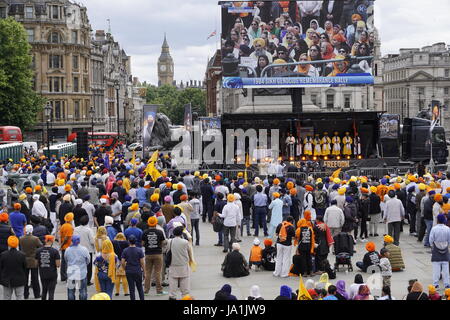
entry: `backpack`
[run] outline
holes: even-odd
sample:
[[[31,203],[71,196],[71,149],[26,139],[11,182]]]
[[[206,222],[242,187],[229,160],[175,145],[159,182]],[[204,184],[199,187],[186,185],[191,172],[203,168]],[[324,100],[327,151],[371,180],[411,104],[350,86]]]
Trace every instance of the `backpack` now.
[[[318,208],[324,208],[326,204],[326,198],[324,193],[326,193],[323,191],[316,191],[314,194],[314,208],[320,207]]]

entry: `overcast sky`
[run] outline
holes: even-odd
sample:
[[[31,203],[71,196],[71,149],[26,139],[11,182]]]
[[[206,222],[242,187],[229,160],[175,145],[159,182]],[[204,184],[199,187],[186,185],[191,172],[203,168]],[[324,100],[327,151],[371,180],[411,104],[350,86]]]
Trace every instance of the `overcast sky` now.
[[[132,58],[132,69],[133,75],[144,81],[157,85],[157,60],[160,54],[165,31],[175,65],[175,78],[177,82],[189,80],[203,80],[207,61],[214,53],[218,46],[220,30],[220,9],[215,0],[83,0],[83,4],[87,6],[89,17],[93,30],[103,29],[107,32],[108,28],[107,18],[111,20],[111,27],[112,33],[115,38]],[[398,52],[398,48],[413,47],[421,47],[438,42],[445,42],[450,44],[450,0],[376,0],[375,23],[380,32],[383,54]],[[216,29],[218,36],[207,41],[208,35]]]

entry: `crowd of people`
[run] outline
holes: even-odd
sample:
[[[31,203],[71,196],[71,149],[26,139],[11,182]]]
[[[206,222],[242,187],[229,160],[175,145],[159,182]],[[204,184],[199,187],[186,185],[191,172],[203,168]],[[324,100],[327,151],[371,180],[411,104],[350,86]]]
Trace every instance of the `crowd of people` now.
[[[278,176],[246,178],[243,171],[231,178],[225,178],[220,171],[205,173],[149,170],[158,159],[126,159],[121,153],[81,159],[76,157],[23,159],[19,164],[1,163],[1,177],[6,189],[0,221],[0,280],[5,300],[9,300],[14,293],[17,299],[30,298],[30,287],[35,298],[53,299],[57,281],[67,283],[67,299],[74,300],[78,289],[80,301],[87,299],[87,287],[95,284],[96,291],[111,298],[122,293],[131,298],[144,300],[154,285],[158,296],[168,295],[171,300],[182,298],[191,299],[190,278],[197,265],[194,254],[202,239],[201,222],[217,232],[217,245],[226,254],[222,266],[223,276],[227,278],[248,276],[252,271],[268,270],[279,278],[322,276],[318,284],[305,281],[310,297],[324,300],[345,299],[367,300],[373,297],[359,275],[347,293],[343,281],[331,284],[341,263],[353,270],[351,259],[356,241],[365,242],[367,252],[362,260],[355,263],[361,272],[379,272],[383,282],[383,299],[390,299],[391,279],[396,272],[406,269],[401,250],[401,232],[408,232],[432,251],[433,283],[427,295],[418,281],[410,284],[409,298],[426,299],[440,295],[449,297],[449,252],[450,234],[448,215],[450,208],[450,173],[399,176],[371,177],[346,177],[346,181],[336,177],[309,178],[305,181]],[[23,170],[41,175],[39,181],[28,180],[18,189],[17,182],[7,176]],[[240,252],[240,244],[247,236],[254,240],[249,256]],[[282,286],[278,300],[294,296],[290,287]],[[231,287],[226,286],[216,297],[230,299]],[[252,287],[252,297],[259,300],[258,288]],[[376,240],[383,240],[383,247],[376,251]],[[336,255],[336,265],[332,266],[330,254]]]
[[[370,9],[375,1],[363,0],[356,1],[271,1],[231,2],[222,4],[223,8],[222,21],[222,57],[229,56],[239,60],[241,64],[250,65],[255,68],[257,74],[250,77],[279,76],[293,76],[297,73],[312,77],[334,77],[340,74],[347,73],[352,63],[350,57],[362,58],[356,61],[363,73],[372,73],[372,58],[376,39],[371,20],[373,16]],[[288,63],[321,61],[324,60],[342,60],[334,62],[293,65],[283,66]],[[265,74],[261,74],[267,65],[282,65],[271,69]]]

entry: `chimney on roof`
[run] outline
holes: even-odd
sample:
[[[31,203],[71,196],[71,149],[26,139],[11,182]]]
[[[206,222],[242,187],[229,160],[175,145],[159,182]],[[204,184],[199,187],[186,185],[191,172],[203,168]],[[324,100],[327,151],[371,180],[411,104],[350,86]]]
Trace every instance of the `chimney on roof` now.
[[[98,41],[105,41],[106,39],[106,35],[104,30],[97,30],[95,34],[95,40]]]

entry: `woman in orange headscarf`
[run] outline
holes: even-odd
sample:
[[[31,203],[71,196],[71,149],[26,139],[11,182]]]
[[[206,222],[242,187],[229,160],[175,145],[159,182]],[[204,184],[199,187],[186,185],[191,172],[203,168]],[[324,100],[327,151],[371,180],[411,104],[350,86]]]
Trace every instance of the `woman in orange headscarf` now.
[[[347,72],[348,68],[348,62],[344,60],[344,61],[333,62],[333,71],[327,76],[330,77],[335,77],[339,74],[344,74]],[[339,55],[334,58],[336,59],[345,59],[345,57],[340,55]]]
[[[116,282],[116,266],[118,259],[114,252],[113,243],[108,239],[102,242],[102,253],[96,258],[94,262],[95,270],[95,283],[97,292],[104,292],[108,294],[112,300],[112,295],[114,287],[114,283]]]
[[[311,77],[317,77],[319,76],[319,72],[318,71],[313,65],[309,64],[301,64],[303,65],[299,65],[297,71],[300,73],[307,75]],[[306,53],[302,53],[299,58],[299,62],[305,62],[310,61],[310,59]]]

